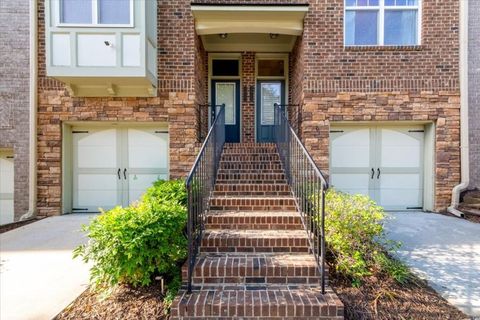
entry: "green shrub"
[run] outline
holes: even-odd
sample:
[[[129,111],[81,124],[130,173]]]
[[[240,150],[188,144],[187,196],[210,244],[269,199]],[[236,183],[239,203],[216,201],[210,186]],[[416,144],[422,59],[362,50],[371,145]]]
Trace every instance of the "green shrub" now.
[[[384,272],[400,282],[407,280],[408,269],[403,264],[388,257],[384,252],[395,249],[399,244],[387,240],[384,233],[383,222],[385,215],[383,208],[379,206],[367,196],[359,195],[351,195],[330,189],[326,194],[325,217],[325,231],[326,243],[330,252],[333,256],[336,271],[342,275],[352,280],[353,285],[358,286],[364,277],[369,276],[376,272]]]
[[[173,279],[178,272],[180,263],[186,258],[187,250],[187,241],[185,235],[187,216],[186,204],[187,200],[186,192],[183,181],[176,181],[157,181],[145,194],[140,201],[126,208],[118,207],[101,214],[84,227],[89,239],[88,243],[75,249],[74,256],[82,257],[85,262],[92,261],[91,274],[91,279],[94,286],[111,287],[120,283],[135,285],[149,285],[155,275],[162,275]]]

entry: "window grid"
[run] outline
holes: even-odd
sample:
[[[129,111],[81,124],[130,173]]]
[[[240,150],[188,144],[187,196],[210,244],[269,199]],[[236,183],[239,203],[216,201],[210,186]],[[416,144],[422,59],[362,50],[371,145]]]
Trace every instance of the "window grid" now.
[[[413,0],[417,5],[397,4],[400,1],[405,1],[405,3],[411,2],[412,0],[345,0],[344,5],[344,46],[397,46],[395,45],[384,45],[385,37],[384,38],[385,19],[385,11],[398,11],[417,10],[417,37],[415,45],[421,45],[422,23],[422,0]],[[374,11],[378,11],[377,28],[377,45],[365,45],[347,44],[346,41],[347,37],[346,16],[347,11]],[[386,1],[393,2],[395,5],[385,5]],[[367,5],[356,5],[361,1],[367,3]],[[370,5],[371,3],[375,4],[377,1],[379,5]],[[353,5],[349,3],[354,3]]]
[[[57,3],[57,8],[55,8],[56,15],[57,19],[57,26],[66,27],[133,27],[134,25],[133,21],[134,17],[133,10],[134,12],[134,0],[129,0],[129,23],[117,24],[105,24],[99,22],[99,5],[98,0],[91,0],[92,6],[92,23],[84,24],[86,23],[66,23],[62,22],[62,0],[52,1]]]

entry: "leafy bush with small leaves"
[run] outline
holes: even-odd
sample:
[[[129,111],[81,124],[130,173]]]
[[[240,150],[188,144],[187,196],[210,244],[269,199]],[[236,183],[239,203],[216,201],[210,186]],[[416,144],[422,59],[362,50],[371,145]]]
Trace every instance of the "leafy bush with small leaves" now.
[[[383,226],[385,215],[383,208],[379,206],[367,196],[347,194],[330,189],[326,194],[325,209],[325,234],[327,247],[334,258],[336,271],[342,275],[352,280],[353,286],[359,286],[363,278],[378,272],[384,272],[402,284],[409,279],[409,269],[401,263],[389,257],[385,252],[398,248],[399,244],[386,239]]]
[[[77,247],[74,252],[74,257],[80,257],[86,262],[92,262],[91,272],[91,281],[94,286],[110,288],[120,283],[130,284],[136,286],[144,286],[150,284],[155,275],[161,275],[172,279],[178,275],[179,265],[185,260],[187,253],[187,240],[185,234],[187,219],[187,197],[184,182],[179,180],[165,181],[160,180],[148,189],[140,201],[126,208],[118,207],[102,213],[83,228],[89,239],[88,243]]]

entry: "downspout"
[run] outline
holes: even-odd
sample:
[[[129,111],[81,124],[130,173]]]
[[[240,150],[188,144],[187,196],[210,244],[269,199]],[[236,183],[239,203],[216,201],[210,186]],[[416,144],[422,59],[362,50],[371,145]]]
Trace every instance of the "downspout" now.
[[[468,79],[468,26],[469,15],[468,10],[468,1],[460,0],[460,40],[460,64],[459,68],[460,74],[460,101],[461,105],[460,114],[460,126],[461,168],[461,183],[453,188],[451,205],[447,210],[451,213],[460,217],[464,216],[463,212],[459,211],[457,208],[459,204],[461,192],[467,189],[469,185],[469,121],[468,116],[469,112]]]
[[[37,155],[36,157],[37,107],[37,82],[38,50],[37,43],[38,39],[37,16],[37,0],[29,0],[29,34],[30,38],[29,43],[29,134],[29,207],[28,212],[21,216],[20,220],[26,220],[35,216],[36,214],[37,188],[36,163]]]

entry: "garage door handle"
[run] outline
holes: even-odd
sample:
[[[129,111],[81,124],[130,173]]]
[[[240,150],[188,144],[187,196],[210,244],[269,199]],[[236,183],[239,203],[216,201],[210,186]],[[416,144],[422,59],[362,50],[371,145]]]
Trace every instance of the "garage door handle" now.
[[[124,177],[125,181],[127,179],[126,175],[127,169],[125,168],[123,172]]]
[[[379,168],[377,168],[377,179],[379,179],[381,172]]]
[[[375,178],[374,177],[375,171],[373,167],[371,170],[372,172],[371,179]]]
[[[122,169],[118,168],[117,175],[118,175],[118,179],[122,179],[121,178],[120,174],[121,170]]]

